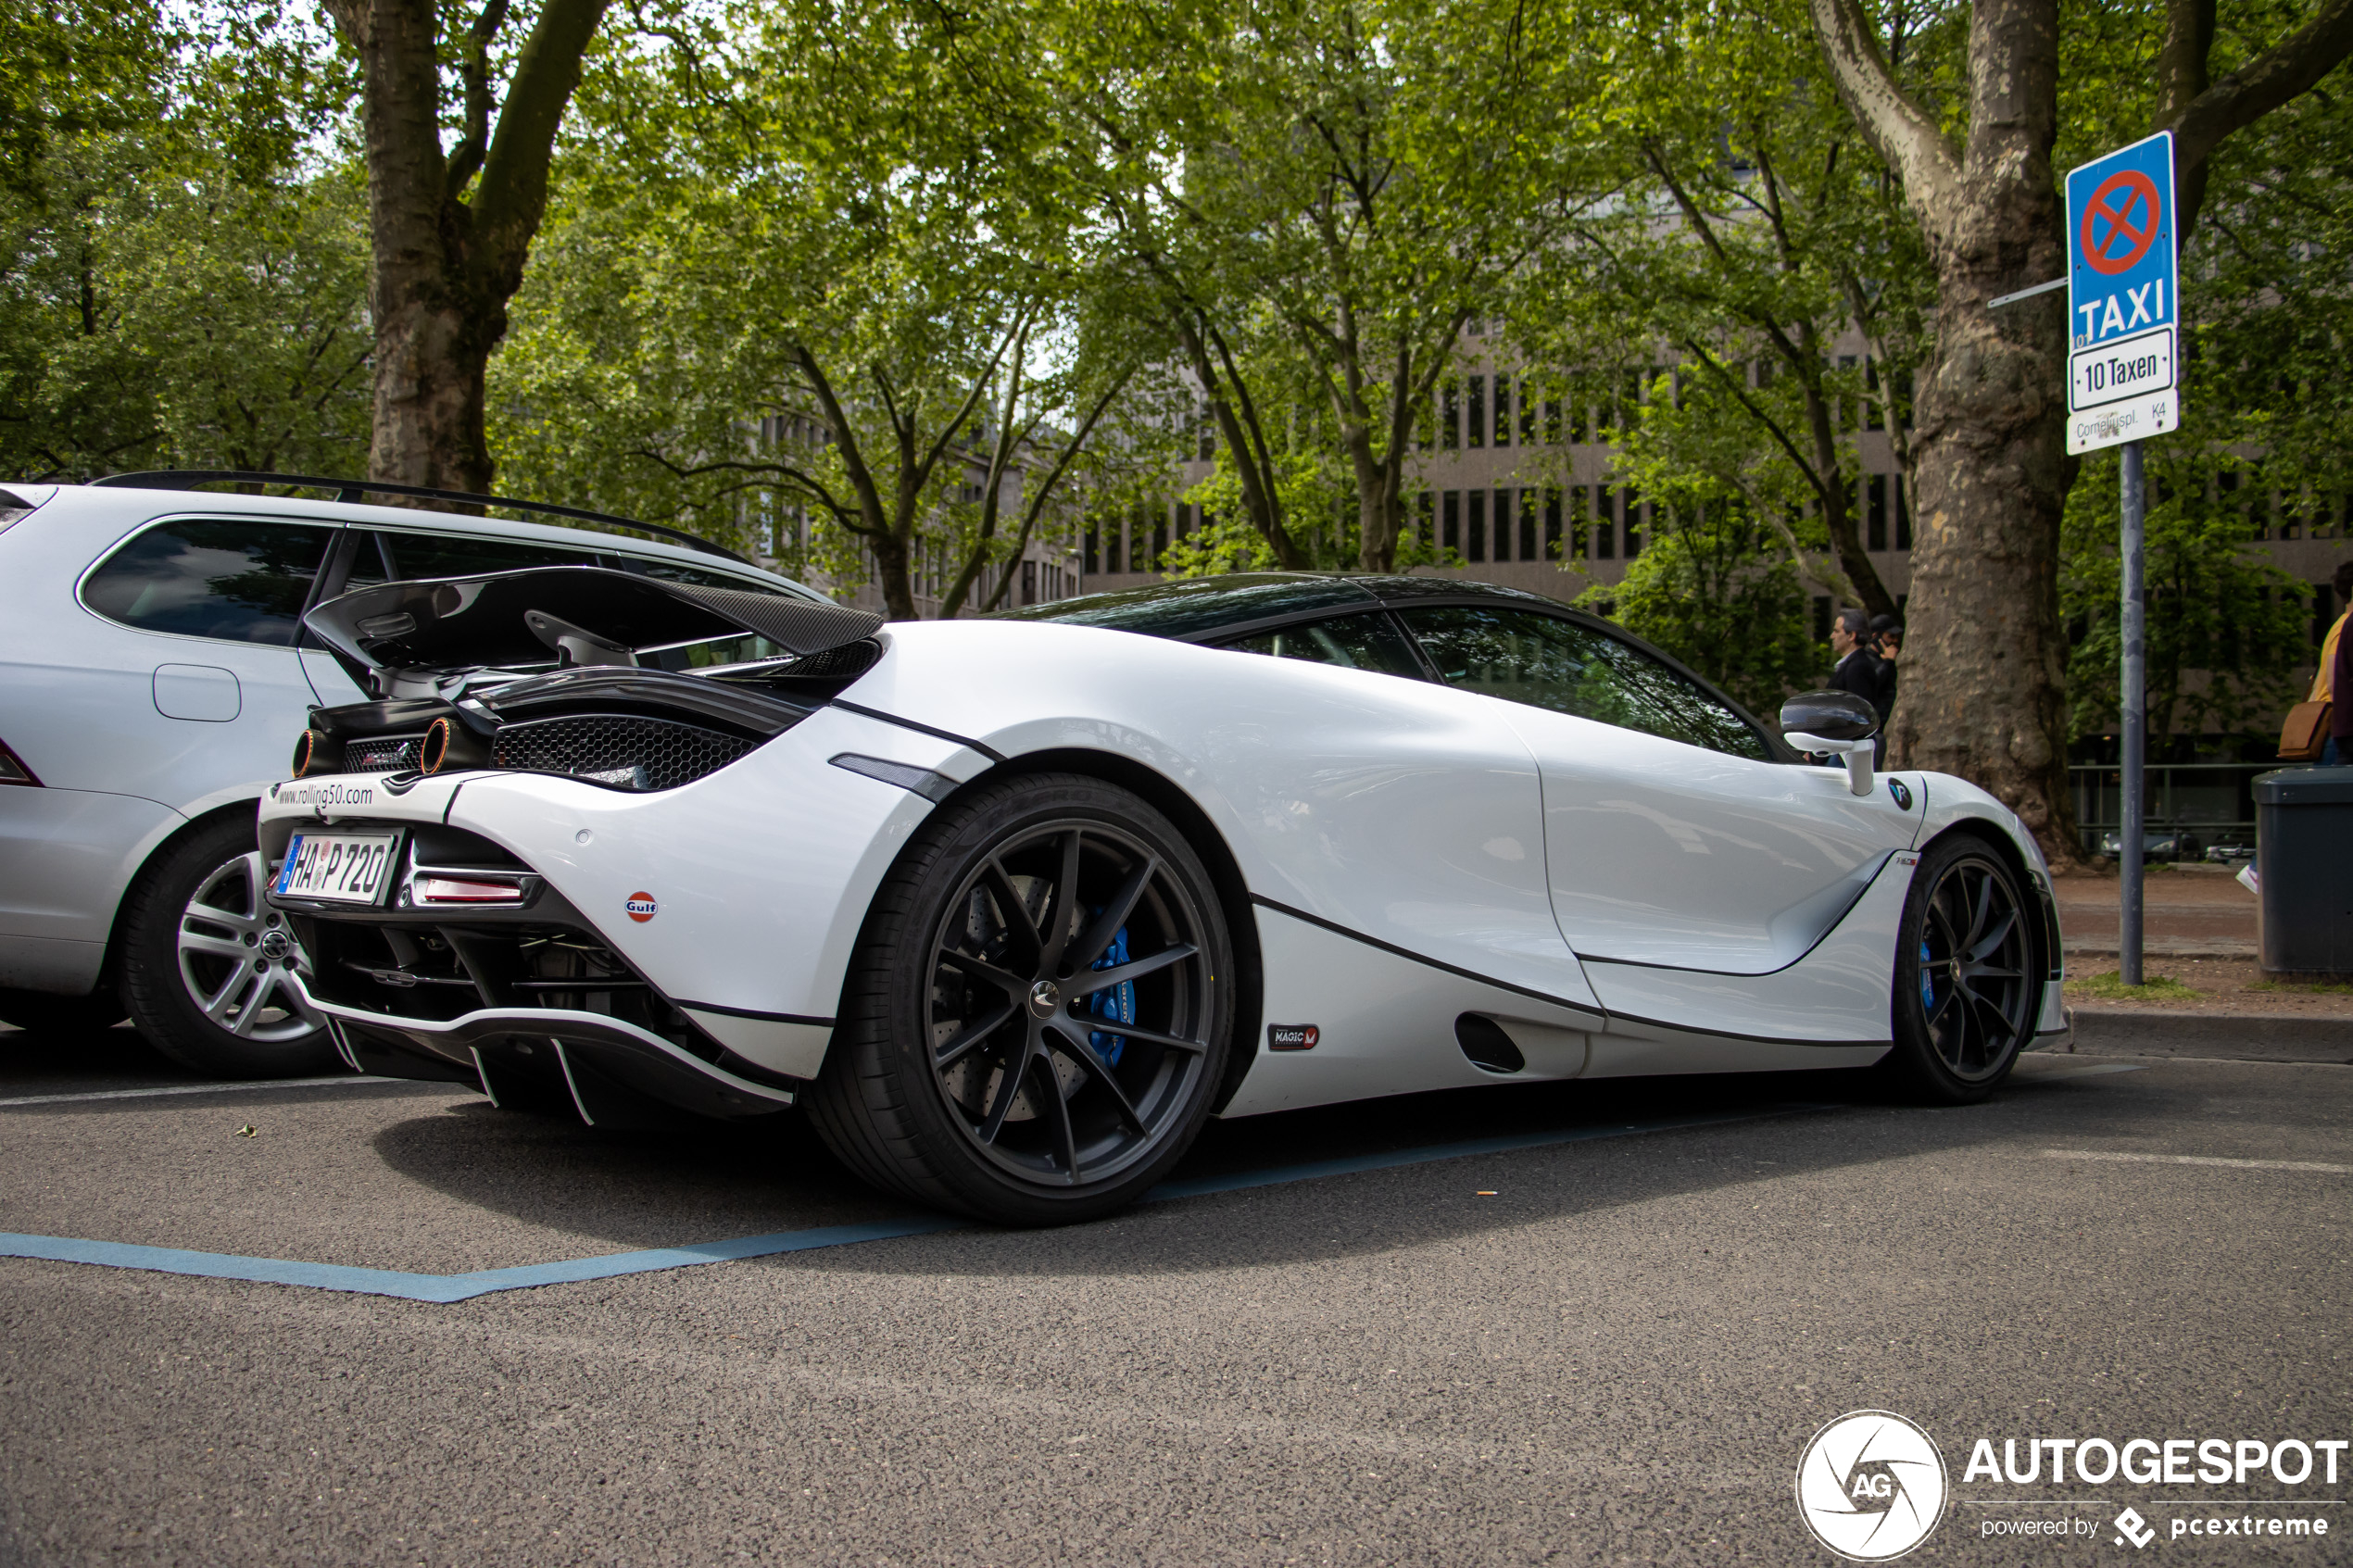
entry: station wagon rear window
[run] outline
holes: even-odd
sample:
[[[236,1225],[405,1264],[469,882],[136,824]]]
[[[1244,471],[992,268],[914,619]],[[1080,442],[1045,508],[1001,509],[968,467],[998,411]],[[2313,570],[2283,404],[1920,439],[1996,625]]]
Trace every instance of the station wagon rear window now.
[[[241,519],[181,519],[152,526],[117,550],[89,575],[82,587],[83,603],[107,619],[144,630],[243,642],[291,646],[296,638],[302,610],[334,533],[331,526]]]

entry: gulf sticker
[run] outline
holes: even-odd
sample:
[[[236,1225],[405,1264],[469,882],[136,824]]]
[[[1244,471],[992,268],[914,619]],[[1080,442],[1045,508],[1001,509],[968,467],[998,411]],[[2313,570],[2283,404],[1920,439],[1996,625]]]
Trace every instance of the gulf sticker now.
[[[651,921],[658,911],[658,902],[649,892],[638,891],[629,896],[625,902],[625,909],[631,921],[641,923]]]

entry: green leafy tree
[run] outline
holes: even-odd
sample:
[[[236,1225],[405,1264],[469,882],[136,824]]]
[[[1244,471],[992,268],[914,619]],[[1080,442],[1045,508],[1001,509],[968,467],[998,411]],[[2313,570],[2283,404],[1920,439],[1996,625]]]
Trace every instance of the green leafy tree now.
[[[1826,585],[1877,615],[1896,608],[1865,549],[1856,507],[1863,410],[1905,459],[1912,374],[1923,352],[1931,279],[1916,231],[1894,186],[1826,82],[1796,0],[1755,0],[1751,5],[1669,7],[1658,13],[1644,47],[1619,56],[1611,95],[1629,175],[1625,198],[1579,223],[1574,243],[1545,257],[1541,284],[1516,295],[1513,324],[1532,362],[1594,367],[1608,373],[1603,398],[1614,403],[1627,370],[1617,364],[1630,343],[1647,362],[1656,344],[1681,359],[1682,402],[1722,428],[1702,432],[1679,412],[1682,433],[1719,465],[1736,448],[1743,473],[1774,467],[1793,482],[1831,545]],[[1866,365],[1834,366],[1832,348],[1851,328],[1865,339]],[[1652,408],[1621,408],[1619,441]],[[1592,396],[1590,379],[1567,392]],[[1673,386],[1656,407],[1676,406]]]
[[[1207,404],[1247,513],[1281,565],[1302,568],[1315,558],[1281,495],[1295,378],[1316,405],[1354,492],[1356,565],[1370,571],[1396,567],[1420,425],[1470,320],[1493,308],[1519,271],[1566,235],[1571,218],[1596,197],[1590,70],[1602,21],[1559,10],[1405,0],[1304,0],[1189,7],[1094,4],[1048,11],[1062,139],[1087,150],[1073,172],[1136,274],[1159,289],[1168,334]]]
[[[1858,127],[1900,185],[1936,277],[1936,333],[1921,382],[1913,466],[1919,490],[1904,690],[1891,727],[1891,750],[1905,762],[1962,773],[2011,805],[2056,861],[2077,858],[2066,776],[2065,648],[2058,595],[2062,511],[2075,469],[2062,451],[2066,325],[2053,298],[1995,311],[1989,301],[2062,275],[2064,249],[2057,178],[2063,157],[2106,150],[2127,101],[2146,117],[2139,127],[2177,132],[2176,234],[2194,235],[2227,141],[2322,83],[2353,50],[2353,0],[2246,16],[2246,27],[2220,28],[2216,0],[2173,0],[2139,14],[2161,30],[2151,49],[2130,26],[2067,29],[2057,0],[1969,0],[1966,50],[1932,81],[1909,80],[1893,46],[1910,12],[1856,0],[1808,0],[1812,21],[1831,77]],[[2084,129],[2100,139],[2078,147],[2071,133]]]
[[[947,552],[942,612],[963,608],[987,570],[1018,553],[1036,533],[1120,487],[1120,468],[1151,447],[1147,399],[1122,401],[1142,370],[1110,290],[1082,288],[1091,266],[1017,151],[967,134],[975,117],[941,112],[963,90],[947,56],[889,12],[840,13],[815,6],[732,12],[658,56],[611,50],[582,96],[582,136],[565,157],[569,186],[496,380],[501,458],[536,485],[590,477],[600,497],[723,535],[782,508],[814,517],[811,564],[844,584],[874,576],[891,616],[913,616],[915,578]]]
[[[1646,418],[1619,456],[1620,468],[1653,498],[1652,521],[1642,546],[1619,583],[1592,585],[1575,602],[1611,617],[1679,658],[1757,712],[1771,713],[1789,692],[1816,686],[1829,661],[1826,646],[1812,640],[1808,628],[1808,575],[1819,582],[1829,544],[1819,522],[1797,512],[1789,496],[1804,487],[1788,472],[1759,472],[1750,465],[1756,453],[1737,440],[1743,429],[1730,420],[1689,412],[1677,425]],[[1710,434],[1721,444],[1718,461],[1709,461],[1699,439]]]
[[[316,30],[265,8],[213,12],[213,29],[198,35],[155,12],[86,6],[12,15],[5,25],[6,178],[0,182],[0,239],[9,261],[0,271],[0,470],[30,478],[85,478],[123,468],[158,465],[354,470],[366,444],[364,418],[354,450],[351,386],[366,377],[366,240],[352,182],[337,161],[333,130],[349,88]],[[48,41],[31,51],[44,69],[27,73],[26,35]]]
[[[2158,746],[2204,734],[2246,732],[2270,720],[2298,696],[2296,668],[2309,659],[2306,584],[2271,564],[2257,542],[2262,524],[2235,492],[2222,492],[2216,481],[2244,476],[2242,461],[2176,445],[2156,447],[2147,467],[2160,499],[2146,514],[2144,560],[2146,717]],[[2105,453],[2091,458],[2069,505],[2062,607],[2079,628],[2070,665],[2070,730],[2075,736],[2113,730],[2119,721],[2120,635],[2120,581],[2114,502],[2118,459]]]

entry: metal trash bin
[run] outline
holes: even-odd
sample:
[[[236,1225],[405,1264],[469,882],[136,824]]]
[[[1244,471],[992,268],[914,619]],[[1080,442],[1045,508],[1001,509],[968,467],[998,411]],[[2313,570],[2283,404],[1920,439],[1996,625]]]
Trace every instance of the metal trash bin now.
[[[2353,767],[2295,767],[2262,774],[2252,781],[2258,825],[2257,879],[2259,886],[2260,968],[2267,975],[2333,980],[2353,979]]]

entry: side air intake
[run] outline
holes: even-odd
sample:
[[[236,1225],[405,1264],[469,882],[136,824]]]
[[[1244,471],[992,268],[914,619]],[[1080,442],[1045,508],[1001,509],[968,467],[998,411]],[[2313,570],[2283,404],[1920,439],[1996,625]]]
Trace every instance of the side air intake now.
[[[1518,1073],[1526,1067],[1525,1056],[1505,1031],[1492,1021],[1478,1014],[1464,1013],[1454,1022],[1457,1043],[1466,1058],[1484,1071],[1500,1074]]]

